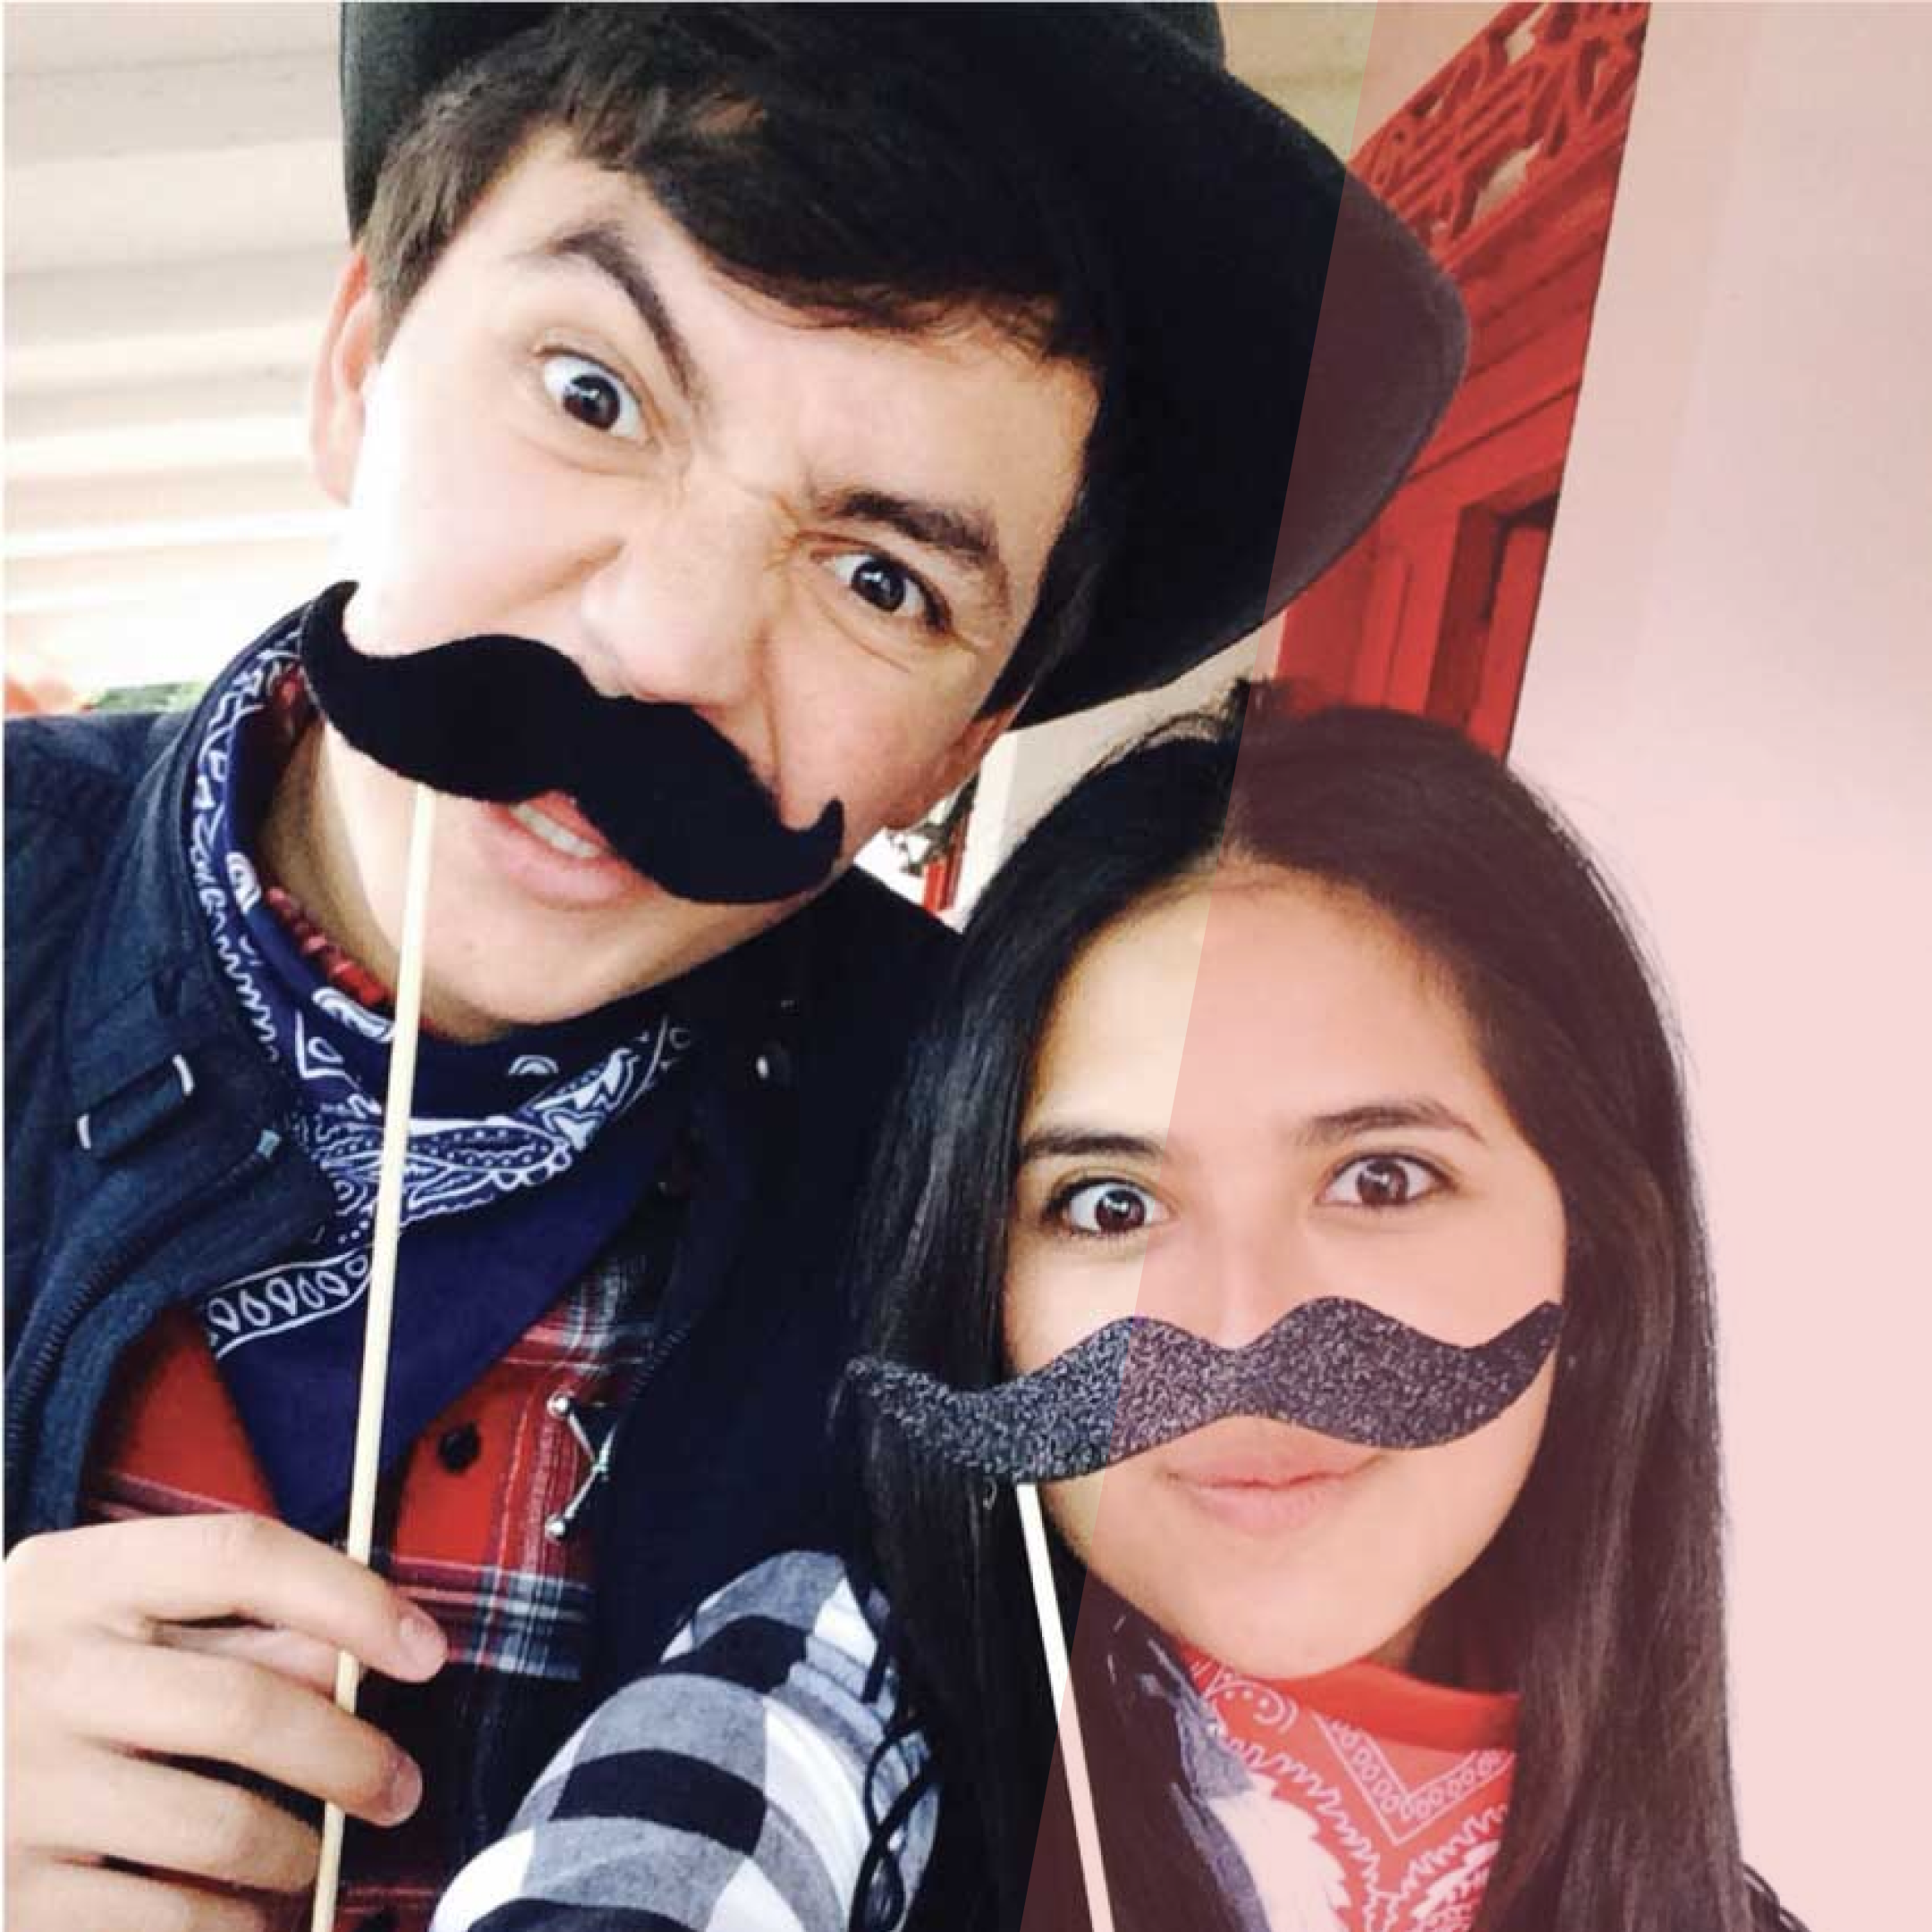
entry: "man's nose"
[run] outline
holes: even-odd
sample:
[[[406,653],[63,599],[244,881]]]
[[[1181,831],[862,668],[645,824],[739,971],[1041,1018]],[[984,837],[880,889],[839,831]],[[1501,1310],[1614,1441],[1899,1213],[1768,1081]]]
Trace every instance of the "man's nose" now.
[[[626,529],[596,558],[583,585],[581,606],[592,680],[614,695],[690,707],[734,739],[756,763],[763,748],[740,735],[763,736],[765,726],[754,724],[763,708],[766,660],[772,623],[774,591],[767,558],[745,530],[716,513],[653,519],[649,529]]]

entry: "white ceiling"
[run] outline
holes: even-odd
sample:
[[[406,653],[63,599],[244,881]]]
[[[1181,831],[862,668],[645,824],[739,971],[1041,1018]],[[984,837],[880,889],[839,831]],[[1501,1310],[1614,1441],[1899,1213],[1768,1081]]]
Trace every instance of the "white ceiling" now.
[[[336,131],[335,7],[326,0],[182,4],[170,0],[12,0],[5,7],[5,612],[11,665],[29,674],[55,672],[79,691],[205,675],[269,620],[326,581],[334,511],[308,474],[302,418],[308,366],[344,245]],[[1253,4],[1225,8],[1233,64],[1344,151],[1352,146],[1372,6]]]
[[[203,674],[322,578],[333,514],[307,470],[301,413],[307,369],[344,241],[335,123],[335,8],[323,0],[282,4],[8,4],[5,8],[6,613],[10,662],[27,671],[53,668],[80,691]]]

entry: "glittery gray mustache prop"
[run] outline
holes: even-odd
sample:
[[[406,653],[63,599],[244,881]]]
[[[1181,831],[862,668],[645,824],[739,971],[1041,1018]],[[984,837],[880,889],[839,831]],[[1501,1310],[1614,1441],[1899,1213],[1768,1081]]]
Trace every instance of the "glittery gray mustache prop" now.
[[[1522,1395],[1555,1346],[1563,1321],[1559,1306],[1545,1302],[1482,1344],[1463,1346],[1439,1341],[1357,1301],[1330,1297],[1299,1305],[1255,1341],[1230,1351],[1164,1321],[1134,1316],[1109,1323],[1039,1369],[985,1390],[960,1391],[921,1371],[877,1357],[860,1358],[847,1371],[856,1394],[928,1451],[964,1471],[1016,1483],[1055,1481],[1095,1472],[1229,1416],[1278,1419],[1352,1443],[1397,1449],[1423,1448],[1471,1434]]]

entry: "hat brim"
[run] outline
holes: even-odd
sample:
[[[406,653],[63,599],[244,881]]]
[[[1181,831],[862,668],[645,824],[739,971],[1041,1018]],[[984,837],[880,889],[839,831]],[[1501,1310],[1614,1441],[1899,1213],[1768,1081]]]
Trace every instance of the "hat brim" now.
[[[1467,324],[1456,289],[1404,225],[1296,122],[1224,72],[1210,52],[1162,22],[1158,7],[1019,4],[923,8],[921,30],[953,38],[964,63],[1035,109],[1043,144],[1063,165],[1114,267],[1137,462],[1123,538],[1083,641],[1035,688],[1019,722],[1037,724],[1168,682],[1275,615],[1359,536],[1402,480],[1453,394],[1466,358]],[[352,225],[366,216],[384,156],[427,91],[470,59],[555,10],[520,5],[346,5],[342,47],[347,184]]]

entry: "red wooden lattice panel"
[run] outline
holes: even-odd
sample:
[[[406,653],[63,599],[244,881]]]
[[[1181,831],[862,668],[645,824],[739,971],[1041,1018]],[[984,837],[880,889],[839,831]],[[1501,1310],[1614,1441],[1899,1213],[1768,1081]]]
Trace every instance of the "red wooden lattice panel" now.
[[[1570,5],[1510,4],[1359,149],[1354,172],[1400,214],[1453,273],[1504,221],[1516,218],[1515,194],[1553,201],[1597,157],[1623,144],[1640,59],[1648,7],[1633,4]]]
[[[1274,670],[1295,687],[1297,706],[1343,699],[1394,705],[1445,719],[1500,754],[1509,742],[1554,523],[1648,21],[1645,4],[1507,5],[1359,149],[1354,170],[1404,217],[1456,279],[1471,316],[1470,364],[1453,403],[1404,485],[1364,537],[1285,616]]]

